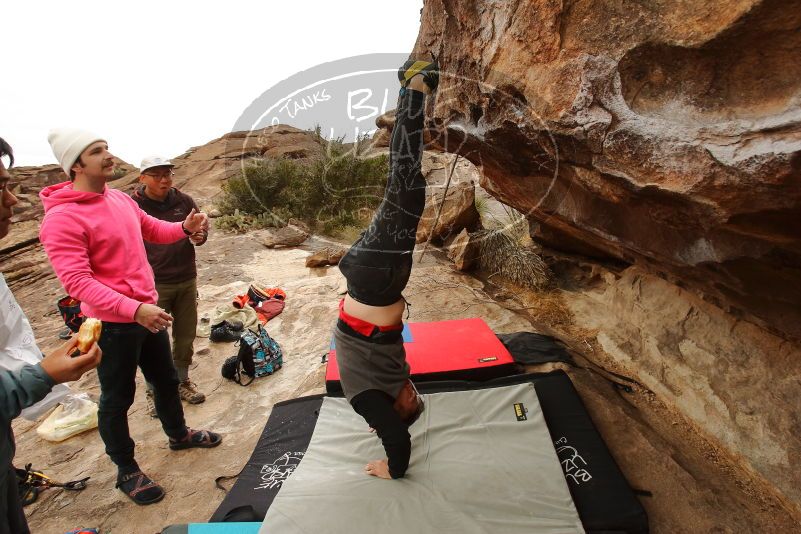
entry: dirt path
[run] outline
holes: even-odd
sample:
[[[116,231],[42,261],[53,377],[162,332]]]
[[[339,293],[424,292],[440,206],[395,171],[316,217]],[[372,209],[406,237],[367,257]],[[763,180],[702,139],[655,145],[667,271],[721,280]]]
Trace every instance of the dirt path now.
[[[222,380],[218,371],[223,360],[235,352],[232,344],[218,344],[196,339],[196,362],[190,374],[208,396],[206,403],[185,407],[188,424],[224,433],[224,443],[216,449],[171,452],[157,421],[145,416],[142,386],[129,415],[131,433],[137,443],[137,461],[168,493],[162,503],[138,508],[114,488],[115,470],[105,455],[97,430],[54,445],[37,437],[34,424],[20,420],[13,423],[17,439],[17,466],[30,462],[60,481],[92,476],[88,489],[77,493],[54,489],[44,492],[27,511],[33,533],[58,534],[77,527],[100,527],[104,533],[157,532],[168,524],[207,521],[225,495],[213,485],[216,476],[236,473],[248,458],[275,402],[324,390],[324,369],[319,359],[327,350],[338,301],[345,285],[337,268],[307,269],[304,265],[307,249],[267,250],[257,243],[253,234],[229,235],[215,231],[206,246],[199,250],[199,284],[201,316],[243,291],[251,280],[282,287],[289,293],[285,312],[269,324],[269,332],[284,346],[285,366],[279,373],[244,387]],[[710,449],[693,437],[693,433],[656,400],[639,391],[631,395],[616,393],[605,380],[585,371],[569,370],[579,391],[618,461],[634,486],[651,491],[654,497],[644,499],[654,533],[691,533],[792,532],[792,519],[768,496],[734,475],[724,458],[711,456]],[[412,305],[411,321],[421,321],[482,317],[497,333],[532,330],[532,315],[508,310],[521,306],[514,298],[494,300],[484,291],[482,281],[455,271],[435,252],[414,269],[407,294]],[[16,265],[17,283],[11,284],[17,298],[28,313],[42,348],[52,347],[62,324],[51,308],[60,288],[53,276],[26,279],[19,263],[45,261],[40,248],[33,247],[23,256],[4,258],[2,268]],[[94,371],[75,384],[76,390],[100,394]],[[570,329],[559,324],[552,326],[569,337]],[[580,339],[566,339],[575,346]]]

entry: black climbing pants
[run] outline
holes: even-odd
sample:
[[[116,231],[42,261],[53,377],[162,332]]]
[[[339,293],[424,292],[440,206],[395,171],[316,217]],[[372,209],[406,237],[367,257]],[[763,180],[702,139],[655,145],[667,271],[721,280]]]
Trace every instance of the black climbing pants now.
[[[135,464],[134,455],[135,442],[130,437],[128,422],[128,411],[134,401],[136,369],[141,368],[145,380],[154,386],[154,398],[156,410],[164,431],[171,438],[182,439],[187,433],[183,410],[178,391],[178,378],[171,354],[169,337],[166,331],[152,333],[138,323],[121,323],[103,322],[102,334],[98,343],[104,354],[97,370],[101,391],[98,414],[98,429],[106,448],[106,452],[119,468],[126,468]]]
[[[352,298],[362,303],[373,306],[385,306],[393,304],[402,298],[401,294],[409,280],[418,224],[425,206],[425,194],[426,182],[421,171],[423,138],[425,93],[407,89],[400,97],[390,145],[390,170],[384,197],[369,226],[338,264],[347,281],[348,292]]]
[[[27,524],[20,496],[18,492],[18,482],[16,473],[13,467],[9,465],[1,468],[5,470],[4,476],[0,476],[0,534],[29,534],[29,530]]]

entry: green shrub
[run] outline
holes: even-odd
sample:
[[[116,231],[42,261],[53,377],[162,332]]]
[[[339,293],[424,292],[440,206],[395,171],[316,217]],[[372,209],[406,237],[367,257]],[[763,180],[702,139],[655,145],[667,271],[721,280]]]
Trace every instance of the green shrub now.
[[[279,214],[267,213],[262,213],[258,215],[249,215],[241,213],[236,209],[233,214],[228,214],[215,219],[215,226],[220,229],[232,231],[240,233],[253,229],[281,226],[286,219]]]
[[[290,217],[300,219],[317,231],[328,234],[335,233],[348,226],[363,226],[379,203],[383,195],[388,169],[388,158],[384,155],[371,158],[363,158],[358,155],[360,144],[346,146],[341,139],[327,141],[324,156],[306,161],[289,159],[269,160],[258,160],[244,168],[241,174],[230,178],[223,187],[223,197],[220,208],[224,215],[231,216],[238,210],[240,217],[268,214],[272,220],[279,219],[285,221]],[[231,220],[226,219],[217,225],[239,225],[244,219]],[[250,224],[259,224],[256,220],[251,220]]]

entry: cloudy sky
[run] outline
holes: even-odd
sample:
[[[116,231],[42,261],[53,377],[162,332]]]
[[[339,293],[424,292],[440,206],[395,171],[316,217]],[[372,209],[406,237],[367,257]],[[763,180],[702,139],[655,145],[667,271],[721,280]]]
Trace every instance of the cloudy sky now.
[[[18,166],[56,163],[45,137],[52,127],[76,127],[88,129],[106,137],[113,153],[136,166],[146,154],[176,155],[228,132],[243,110],[265,90],[296,73],[325,62],[356,55],[379,52],[408,53],[412,48],[419,29],[419,13],[423,0],[335,0],[187,2],[142,0],[135,2],[82,1],[70,2],[4,2],[0,35],[0,133],[14,148]]]

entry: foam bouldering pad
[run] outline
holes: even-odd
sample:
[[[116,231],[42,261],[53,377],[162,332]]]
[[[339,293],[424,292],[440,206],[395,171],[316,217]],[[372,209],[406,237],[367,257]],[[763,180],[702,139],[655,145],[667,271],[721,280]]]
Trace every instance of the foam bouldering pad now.
[[[414,382],[448,380],[461,380],[482,381],[517,373],[518,367],[509,351],[484,321],[478,318],[460,320],[408,323],[406,327],[409,333],[404,339],[406,358],[411,370],[411,377]],[[335,347],[329,351],[326,372],[326,388],[329,394],[337,394],[342,393]]]

